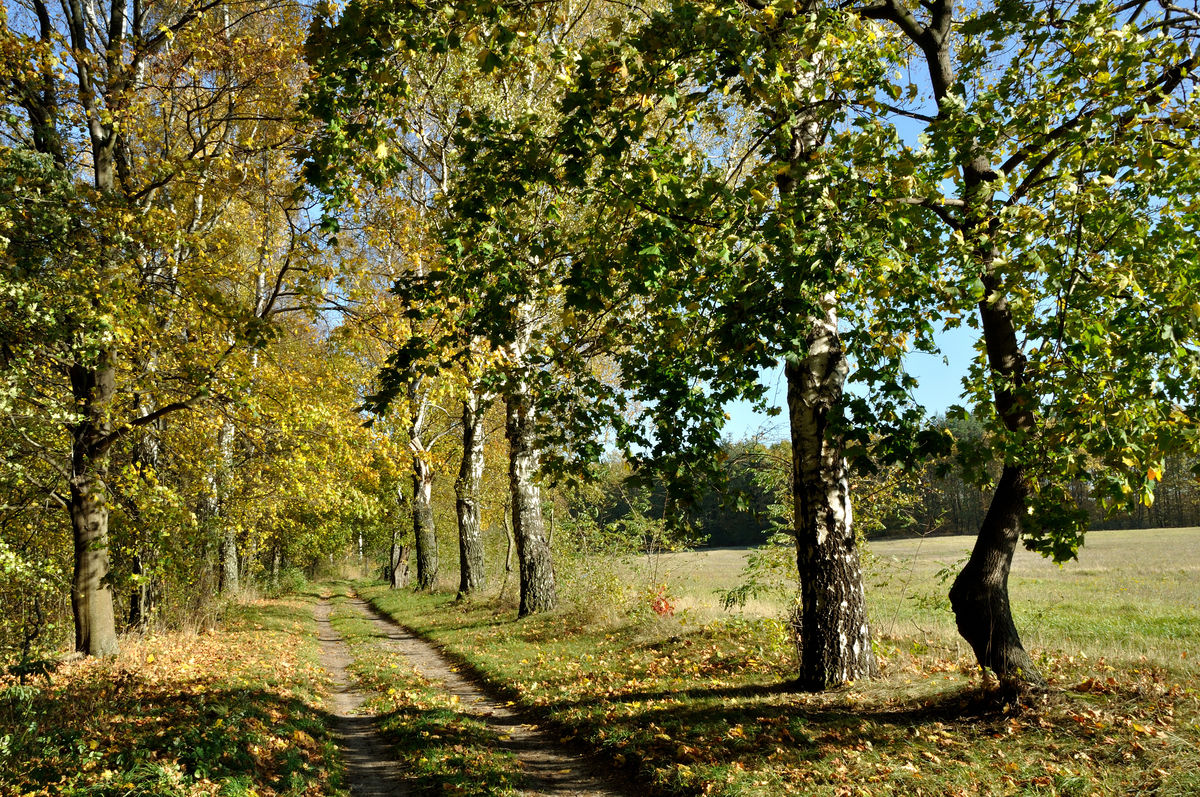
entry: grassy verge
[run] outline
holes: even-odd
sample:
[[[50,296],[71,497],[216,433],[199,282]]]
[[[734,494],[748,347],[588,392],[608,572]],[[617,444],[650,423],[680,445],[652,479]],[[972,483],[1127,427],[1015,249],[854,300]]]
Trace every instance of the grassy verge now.
[[[457,698],[446,693],[440,684],[435,684],[418,675],[402,655],[388,648],[379,635],[377,626],[347,605],[341,593],[335,598],[331,624],[348,645],[355,660],[349,669],[361,687],[373,693],[366,706],[377,718],[415,794],[512,795],[522,784],[523,776],[515,756],[497,748],[497,736],[485,723],[460,711]]]
[[[449,595],[421,595],[374,586],[359,590],[382,610],[440,643],[480,674],[630,772],[650,790],[664,794],[774,795],[779,794],[1161,794],[1200,794],[1200,702],[1193,680],[1150,661],[1119,670],[1093,658],[1042,654],[1041,662],[1052,682],[1051,693],[1035,707],[1001,712],[980,698],[980,683],[965,658],[955,658],[952,649],[895,637],[881,648],[884,678],[848,690],[819,695],[794,694],[778,686],[792,676],[792,655],[779,623],[766,618],[731,618],[699,622],[683,617],[653,617],[629,624],[584,622],[578,615],[552,614],[516,621],[511,610],[486,602],[455,604]]]
[[[222,630],[198,635],[172,634],[124,640],[120,656],[110,660],[87,660],[62,667],[50,684],[0,682],[0,795],[187,795],[264,795],[344,795],[336,750],[318,705],[324,677],[318,663],[311,596],[231,606]]]

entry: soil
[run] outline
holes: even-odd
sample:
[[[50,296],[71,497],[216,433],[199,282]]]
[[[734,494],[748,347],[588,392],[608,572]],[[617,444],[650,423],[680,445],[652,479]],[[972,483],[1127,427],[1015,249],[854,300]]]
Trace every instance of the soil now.
[[[521,793],[530,797],[615,797],[629,793],[584,756],[567,749],[531,719],[507,705],[500,697],[487,693],[482,686],[464,677],[439,649],[402,626],[374,612],[365,601],[353,597],[346,603],[372,621],[382,644],[406,657],[417,673],[427,680],[443,683],[446,693],[458,697],[459,710],[484,721],[496,734],[495,747],[512,753],[519,761],[526,780]],[[372,718],[358,712],[367,695],[351,686],[346,667],[352,660],[345,645],[329,625],[330,603],[324,600],[317,609],[323,664],[334,678],[335,688],[332,710],[338,719],[338,726],[353,796],[372,797],[379,795],[406,795],[405,782]]]

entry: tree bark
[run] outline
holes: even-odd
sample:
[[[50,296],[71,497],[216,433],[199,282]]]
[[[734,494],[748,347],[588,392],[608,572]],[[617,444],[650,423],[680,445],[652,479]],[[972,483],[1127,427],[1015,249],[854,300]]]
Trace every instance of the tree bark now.
[[[402,535],[399,530],[393,529],[389,555],[388,578],[391,590],[407,587],[409,579],[409,548],[401,544],[400,540]]]
[[[1023,647],[1012,614],[1008,594],[1008,578],[1031,488],[1021,462],[1006,462],[969,559],[952,586],[950,597],[960,635],[972,646],[980,666],[992,669],[1007,688],[1041,687],[1046,682]],[[980,255],[986,297],[978,304],[997,413],[1010,432],[1027,433],[1035,428],[1036,421],[1026,395],[1025,359],[1000,279],[994,272],[995,250],[985,243]],[[970,197],[987,183],[981,175],[988,163],[976,159],[964,171]],[[975,229],[984,227],[981,220]]]
[[[143,579],[145,572],[141,554],[135,553],[132,560],[131,573],[137,581],[130,590],[130,606],[128,622],[130,629],[140,630],[145,628],[148,622],[150,606],[150,593],[149,586]]]
[[[969,560],[955,580],[949,594],[959,632],[971,646],[980,665],[996,672],[1002,683],[1015,687],[1022,684],[1039,685],[1045,682],[1022,644],[1012,616],[1008,593],[1008,580],[1013,556],[1021,534],[1021,519],[1030,489],[1022,468],[1010,465],[1004,468],[991,504],[982,524]]]
[[[831,293],[823,299],[824,317],[811,319],[807,356],[789,358],[784,367],[788,385],[788,405],[793,447],[793,477],[798,568],[801,587],[800,639],[801,659],[797,685],[804,690],[819,691],[878,674],[871,642],[859,557],[853,528],[850,498],[842,441],[830,428],[831,415],[840,403],[848,366],[837,331],[836,299]]]
[[[553,609],[557,603],[556,585],[551,552],[547,541],[541,505],[540,489],[534,479],[540,464],[539,452],[533,437],[534,403],[522,381],[506,399],[506,433],[510,449],[510,463],[509,470],[513,528],[520,574],[519,617]]]
[[[1013,552],[1021,532],[1021,518],[1026,510],[1029,487],[1024,462],[1007,455],[998,487],[982,522],[971,557],[952,587],[951,599],[959,629],[975,651],[981,666],[993,668],[1002,681],[1038,685],[1044,682],[1021,645],[1011,614],[1007,593],[1007,578]],[[1002,275],[996,267],[995,234],[1001,225],[995,202],[998,173],[990,163],[991,152],[973,138],[959,145],[955,160],[963,164],[962,210],[952,225],[971,248],[985,290],[978,305],[996,412],[1006,429],[1022,438],[1036,429],[1035,399],[1026,393],[1025,357],[1017,335]],[[930,4],[928,25],[919,22],[903,4],[891,1],[871,6],[868,16],[893,21],[923,52],[940,120],[960,114],[961,102],[946,103],[956,79],[952,51],[953,17],[959,12],[954,2]]]
[[[435,587],[439,566],[436,532],[432,502],[432,467],[421,455],[415,454],[413,458],[413,524],[417,561],[417,588],[421,590],[429,590]]]
[[[462,414],[463,451],[458,478],[456,482],[456,507],[459,535],[460,563],[460,581],[458,597],[462,598],[482,591],[486,584],[480,513],[480,491],[484,468],[484,435],[483,416],[479,396],[472,388],[464,400]]]
[[[232,424],[226,420],[218,432],[217,445],[219,460],[210,482],[213,493],[212,500],[212,521],[220,526],[220,537],[218,542],[219,564],[220,572],[218,590],[221,595],[229,596],[238,592],[240,588],[240,576],[236,531],[230,523],[227,510],[228,489],[233,465],[232,447],[235,431]]]
[[[222,518],[224,526],[220,543],[220,574],[219,591],[222,595],[229,596],[237,593],[240,588],[239,563],[235,530],[228,523],[227,519]]]
[[[149,621],[154,593],[146,573],[145,560],[152,556],[152,547],[144,542],[135,540],[136,547],[132,559],[131,566],[132,584],[130,590],[130,599],[128,624],[131,629],[144,630]],[[134,464],[142,480],[151,474],[157,474],[160,449],[157,435],[162,429],[162,424],[154,424],[139,437],[134,450]],[[139,401],[140,411],[143,417],[152,411],[152,406]],[[154,370],[153,356],[147,366],[147,370]]]
[[[116,632],[112,586],[107,580],[109,573],[108,509],[104,489],[106,466],[103,455],[97,455],[85,441],[91,436],[92,424],[85,423],[82,430],[77,427],[73,475],[70,481],[69,512],[72,524],[74,548],[74,568],[72,586],[72,605],[75,624],[75,650],[88,655],[105,656],[115,655],[119,649]]]
[[[837,290],[825,285],[816,306],[803,321],[807,328],[804,355],[794,354],[786,358],[787,399],[793,450],[792,475],[797,562],[801,596],[798,619],[800,666],[796,687],[808,691],[820,691],[877,675],[852,514],[843,439],[831,424],[839,415],[849,365],[838,333]],[[810,111],[792,114],[792,133],[776,158],[790,168],[780,171],[776,179],[782,207],[786,210],[796,199],[798,167],[823,145],[821,120]],[[821,64],[821,53],[811,53],[812,67],[802,72],[808,76],[796,89],[800,96],[813,90]],[[800,204],[792,210],[797,226],[818,224]],[[837,244],[827,240],[822,245],[827,255]]]

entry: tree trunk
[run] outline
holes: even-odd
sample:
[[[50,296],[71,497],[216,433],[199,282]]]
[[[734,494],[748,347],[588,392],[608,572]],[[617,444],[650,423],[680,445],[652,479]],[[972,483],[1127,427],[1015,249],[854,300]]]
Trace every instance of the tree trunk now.
[[[135,553],[132,561],[131,572],[135,580],[130,592],[129,628],[137,630],[143,629],[147,623],[150,605],[149,586],[144,580],[145,571],[141,555]]]
[[[430,590],[435,586],[439,567],[436,533],[432,503],[432,468],[424,458],[418,454],[413,456],[413,524],[417,561],[417,588],[421,590]]]
[[[235,530],[230,526],[226,520],[220,544],[220,576],[219,591],[222,595],[229,596],[238,592],[240,588],[239,567]]]
[[[1019,540],[1030,487],[1022,463],[1006,462],[980,529],[969,561],[954,581],[950,594],[958,629],[972,647],[981,666],[992,669],[1007,687],[1042,686],[1045,682],[1022,645],[1011,612],[1008,594],[1008,577],[1015,548]],[[984,240],[980,256],[985,297],[978,306],[997,413],[1009,431],[1022,434],[1030,433],[1036,425],[1031,398],[1026,395],[1025,359],[1000,277],[994,272],[995,250]],[[976,158],[964,172],[971,187],[987,184],[980,175],[987,163]]]
[[[533,438],[533,419],[534,405],[524,383],[520,383],[506,399],[506,433],[510,449],[510,465],[509,470],[513,528],[520,574],[520,617],[555,608],[557,601],[556,586],[551,553],[546,537],[539,488],[534,479],[539,467],[539,453]]]
[[[69,511],[72,523],[74,546],[74,569],[72,585],[72,605],[75,624],[75,650],[88,655],[107,656],[118,653],[112,586],[107,581],[109,572],[108,509],[105,499],[103,484],[104,464],[77,450],[75,472],[70,483]]]
[[[971,646],[981,666],[991,668],[1003,682],[1013,687],[1022,683],[1043,684],[1043,680],[1022,644],[1012,616],[1008,594],[1008,580],[1013,556],[1021,534],[1021,517],[1025,510],[1029,487],[1022,468],[1006,465],[999,481],[990,507],[984,519],[969,560],[957,577],[949,593],[959,632]]]
[[[509,520],[511,513],[509,502],[505,502],[503,509],[502,519],[507,541],[505,560],[505,570],[506,574],[512,572],[514,568],[514,560],[513,556],[516,545],[515,538]]]
[[[820,691],[877,674],[866,610],[859,557],[852,522],[850,498],[842,441],[829,427],[841,399],[848,366],[837,332],[835,297],[831,294],[823,298],[825,317],[813,319],[805,358],[788,358],[785,368],[788,385],[788,405],[793,447],[793,477],[798,567],[801,587],[800,637],[801,659],[798,686],[803,690]]]
[[[401,533],[397,530],[393,530],[389,556],[388,577],[390,588],[397,589],[407,586],[409,579],[409,548],[400,543]]]
[[[229,596],[239,591],[239,561],[237,549],[236,531],[231,525],[227,510],[227,495],[233,463],[232,447],[235,431],[231,423],[226,421],[218,432],[217,445],[219,460],[210,482],[213,493],[212,500],[213,522],[220,525],[220,536],[218,547],[220,574],[218,588],[220,595]]]
[[[246,538],[244,555],[240,556],[240,583],[252,588],[255,584],[257,579],[256,569],[260,562],[259,540],[256,534],[252,533]]]
[[[77,362],[69,369],[72,391],[79,409],[80,421],[70,427],[72,438],[72,468],[68,509],[72,525],[74,550],[72,594],[76,650],[89,655],[115,655],[118,651],[112,585],[108,582],[109,570],[108,510],[104,486],[107,470],[107,451],[110,428],[108,417],[115,387],[115,372],[110,354],[102,351],[94,362]]]
[[[463,439],[463,451],[458,478],[456,482],[456,506],[459,535],[460,563],[460,582],[458,594],[459,599],[481,591],[485,586],[484,555],[480,515],[480,490],[484,467],[484,435],[483,418],[478,394],[472,389],[463,403],[462,421]]]
[[[136,540],[142,535],[135,532],[135,551],[132,558],[131,567],[132,583],[130,589],[130,600],[128,622],[130,629],[143,630],[149,621],[153,594],[149,580],[146,574],[145,560],[151,556],[152,547],[144,542]],[[143,481],[150,475],[157,475],[160,451],[156,434],[162,430],[162,424],[155,424],[149,429],[145,430],[138,440],[134,450],[134,465]],[[140,403],[140,414],[144,417],[152,411],[151,405]],[[146,369],[153,370],[154,366],[153,357]]]

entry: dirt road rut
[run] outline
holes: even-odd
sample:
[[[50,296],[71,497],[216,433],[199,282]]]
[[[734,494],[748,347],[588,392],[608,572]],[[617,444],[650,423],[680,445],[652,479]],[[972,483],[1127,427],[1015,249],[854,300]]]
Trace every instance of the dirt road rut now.
[[[354,597],[345,604],[371,620],[381,645],[405,656],[419,675],[428,680],[443,684],[447,693],[457,697],[460,710],[485,722],[496,734],[495,748],[509,751],[519,760],[524,777],[521,793],[530,797],[618,797],[629,792],[605,776],[595,764],[569,750],[541,728],[458,673],[453,665],[436,647],[374,611],[366,602]],[[386,743],[376,729],[372,718],[357,713],[366,696],[350,687],[346,668],[352,660],[345,644],[329,625],[330,603],[326,600],[319,606],[317,616],[321,637],[322,663],[335,678],[334,702],[354,796],[407,795],[404,778],[388,754]]]

